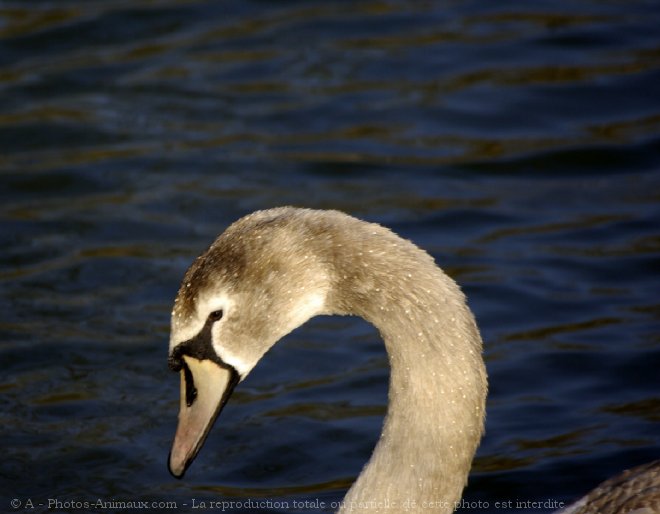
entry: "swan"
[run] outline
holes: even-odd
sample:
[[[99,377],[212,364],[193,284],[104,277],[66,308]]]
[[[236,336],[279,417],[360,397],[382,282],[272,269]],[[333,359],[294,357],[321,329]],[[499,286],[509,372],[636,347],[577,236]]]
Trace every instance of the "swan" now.
[[[473,457],[484,431],[485,407],[488,386],[479,330],[459,286],[436,265],[432,256],[383,226],[360,220],[338,211],[283,207],[255,212],[234,222],[192,264],[184,276],[172,309],[168,361],[169,367],[180,374],[180,406],[178,424],[167,464],[172,475],[180,479],[199,451],[214,422],[233,391],[278,340],[317,314],[359,315],[378,328],[387,350],[390,367],[388,406],[380,437],[369,460],[348,492],[338,512],[453,512],[466,484]],[[660,489],[660,460],[653,468],[655,489]],[[580,509],[565,514],[582,514]]]

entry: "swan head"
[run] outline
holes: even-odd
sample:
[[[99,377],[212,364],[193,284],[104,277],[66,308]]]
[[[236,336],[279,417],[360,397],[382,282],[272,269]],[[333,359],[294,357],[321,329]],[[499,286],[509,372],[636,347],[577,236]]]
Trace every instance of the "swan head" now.
[[[179,479],[198,453],[209,431],[236,384],[245,378],[265,353],[281,338],[315,315],[325,313],[329,279],[323,260],[309,249],[304,228],[292,225],[290,217],[279,209],[259,212],[235,222],[201,255],[197,258],[185,274],[172,311],[169,356],[169,367],[180,374],[181,390],[179,421],[168,464],[171,473]]]

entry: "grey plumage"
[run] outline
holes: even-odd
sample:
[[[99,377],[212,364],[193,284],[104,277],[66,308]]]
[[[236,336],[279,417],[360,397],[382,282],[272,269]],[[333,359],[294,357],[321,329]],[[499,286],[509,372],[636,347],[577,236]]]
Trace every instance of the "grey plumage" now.
[[[199,449],[234,384],[228,370],[235,370],[241,381],[274,343],[316,314],[359,315],[376,326],[384,340],[391,367],[388,408],[380,438],[368,463],[346,496],[341,512],[453,512],[465,486],[473,457],[483,432],[487,383],[480,333],[461,289],[436,264],[429,254],[380,225],[364,222],[340,212],[285,207],[252,213],[231,225],[187,270],[173,308],[170,354],[176,353],[181,370],[182,395],[195,396],[194,402],[182,400],[179,421],[169,465],[174,476],[181,477]],[[184,350],[194,339],[196,347],[215,352],[216,365],[200,357],[201,353],[186,356]],[[658,473],[651,479],[657,489]],[[215,388],[203,387],[212,382]],[[581,510],[570,514],[587,514]]]

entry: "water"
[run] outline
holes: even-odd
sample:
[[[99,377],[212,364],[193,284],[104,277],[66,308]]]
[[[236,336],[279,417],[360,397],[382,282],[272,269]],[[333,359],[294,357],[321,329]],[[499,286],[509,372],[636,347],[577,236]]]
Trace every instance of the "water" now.
[[[484,336],[490,381],[487,432],[474,463],[463,512],[523,512],[524,501],[568,501],[618,471],[660,456],[658,256],[660,252],[660,3],[651,1],[603,2],[364,2],[30,1],[0,2],[0,292],[1,510],[34,506],[34,512],[121,512],[128,502],[168,502],[184,511],[214,500],[244,502],[230,512],[325,512],[342,497],[375,445],[386,404],[387,359],[375,329],[356,318],[318,318],[284,339],[239,387],[183,482],[170,478],[165,465],[178,410],[178,377],[166,369],[170,306],[185,268],[232,220],[256,209],[286,204],[339,209],[386,225],[430,251],[467,292]]]

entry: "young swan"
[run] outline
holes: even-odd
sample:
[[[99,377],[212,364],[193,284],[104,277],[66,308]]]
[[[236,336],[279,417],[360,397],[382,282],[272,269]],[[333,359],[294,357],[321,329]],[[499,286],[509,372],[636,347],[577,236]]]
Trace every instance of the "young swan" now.
[[[405,512],[451,513],[462,494],[475,450],[482,435],[487,384],[480,334],[460,288],[436,266],[428,254],[379,225],[366,223],[339,212],[286,208],[257,212],[232,224],[188,269],[176,298],[172,318],[169,365],[182,376],[179,421],[169,460],[170,472],[180,478],[194,458],[235,385],[247,375],[268,349],[282,337],[316,314],[356,314],[373,323],[381,332],[391,364],[388,409],[381,436],[371,458],[348,493],[339,512],[390,513]],[[607,481],[574,504],[562,510],[561,514],[660,514],[660,460],[637,467]]]
[[[430,511],[449,514],[461,496],[476,448],[482,435],[487,384],[481,340],[475,321],[457,284],[442,271],[427,253],[381,226],[359,220],[339,212],[285,207],[256,212],[235,222],[187,269],[172,312],[169,366],[181,375],[181,400],[178,426],[169,459],[170,473],[181,478],[200,449],[210,429],[236,384],[246,377],[269,348],[288,333],[317,314],[359,315],[376,326],[383,338],[391,366],[389,402],[382,433],[371,458],[347,494],[341,512]]]

